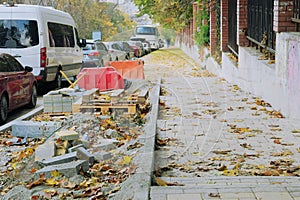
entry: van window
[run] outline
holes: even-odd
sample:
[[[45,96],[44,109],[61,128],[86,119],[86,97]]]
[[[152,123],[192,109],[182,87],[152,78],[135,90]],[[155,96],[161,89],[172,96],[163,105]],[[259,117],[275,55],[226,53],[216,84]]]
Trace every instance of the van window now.
[[[39,43],[38,30],[37,21],[31,20],[0,20],[0,48],[25,48],[38,45]]]
[[[50,22],[48,22],[48,26],[49,42],[49,46],[52,47],[74,47],[75,45],[73,29],[73,27],[68,25],[61,24]]]

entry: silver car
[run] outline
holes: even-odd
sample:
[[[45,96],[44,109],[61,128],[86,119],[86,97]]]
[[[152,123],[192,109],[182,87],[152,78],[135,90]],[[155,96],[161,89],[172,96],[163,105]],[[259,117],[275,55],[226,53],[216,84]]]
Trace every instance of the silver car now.
[[[111,61],[113,61],[126,60],[127,54],[124,50],[123,52],[122,49],[118,43],[119,42],[103,42],[106,46],[108,49],[111,59]]]
[[[107,48],[102,41],[97,41],[87,40],[86,45],[83,49],[83,55],[84,53],[83,60],[83,67],[103,67],[108,65],[108,64],[111,59],[109,52]]]

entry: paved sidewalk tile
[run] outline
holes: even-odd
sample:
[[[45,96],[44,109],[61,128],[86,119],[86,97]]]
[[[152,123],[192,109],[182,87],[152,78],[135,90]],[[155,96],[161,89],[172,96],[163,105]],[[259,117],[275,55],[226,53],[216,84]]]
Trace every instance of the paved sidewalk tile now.
[[[202,198],[200,194],[168,194],[167,196],[167,200],[184,200],[182,199],[191,200],[202,200]]]

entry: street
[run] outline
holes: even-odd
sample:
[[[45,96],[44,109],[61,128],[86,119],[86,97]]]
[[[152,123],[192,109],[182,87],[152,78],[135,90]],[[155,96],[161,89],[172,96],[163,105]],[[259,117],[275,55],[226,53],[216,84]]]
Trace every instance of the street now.
[[[83,137],[87,130],[91,145],[108,136],[117,135],[121,145],[109,152],[112,156],[108,160],[97,162],[91,167],[89,172],[70,178],[68,184],[75,187],[64,187],[51,182],[52,178],[39,181],[36,188],[33,181],[26,181],[27,185],[16,187],[9,191],[6,187],[4,192],[0,194],[6,199],[23,196],[25,190],[27,196],[41,197],[51,190],[52,198],[63,196],[73,197],[73,191],[80,197],[86,197],[100,195],[101,199],[131,199],[176,200],[187,199],[191,200],[218,199],[246,199],[257,200],[276,199],[293,200],[300,199],[300,162],[299,158],[300,146],[300,127],[297,119],[289,119],[273,108],[267,101],[244,90],[209,72],[185,54],[180,49],[171,47],[152,52],[143,58],[144,64],[145,81],[152,87],[149,96],[152,108],[145,118],[147,122],[142,126],[128,126],[111,130],[116,122],[110,121],[107,125],[92,115],[82,113],[67,117],[63,124],[65,129],[73,128]],[[3,161],[5,169],[11,165],[6,157],[9,148],[16,148],[3,145]],[[33,168],[29,162],[24,169],[26,169],[28,178]],[[93,185],[92,192],[88,193],[92,186],[82,183],[89,183]],[[74,177],[79,183],[73,185]],[[123,173],[122,178],[115,177]],[[3,178],[3,186],[7,180]],[[105,124],[109,129],[104,128]]]

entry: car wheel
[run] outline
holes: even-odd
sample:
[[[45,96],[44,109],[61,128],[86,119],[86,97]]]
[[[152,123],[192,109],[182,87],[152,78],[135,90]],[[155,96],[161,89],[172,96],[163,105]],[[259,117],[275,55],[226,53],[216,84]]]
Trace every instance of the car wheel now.
[[[30,101],[28,105],[29,108],[34,108],[36,106],[37,100],[37,89],[36,85],[33,85],[32,90]]]
[[[6,96],[4,95],[3,95],[0,100],[0,123],[2,124],[7,120],[8,112],[8,100]]]

